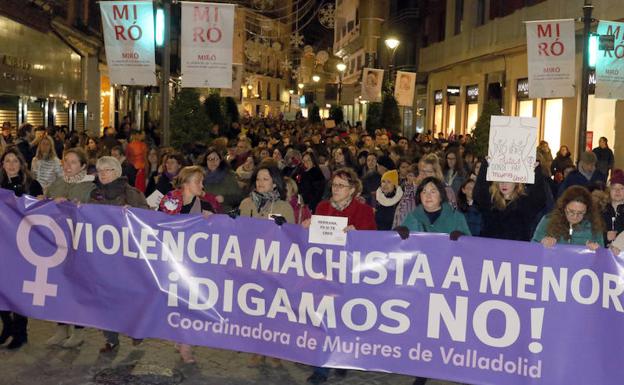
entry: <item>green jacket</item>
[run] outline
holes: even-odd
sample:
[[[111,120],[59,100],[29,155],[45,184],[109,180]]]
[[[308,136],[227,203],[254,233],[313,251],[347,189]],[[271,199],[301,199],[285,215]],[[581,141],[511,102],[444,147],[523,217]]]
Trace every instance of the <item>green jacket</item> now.
[[[460,231],[466,235],[471,235],[470,231],[464,216],[461,212],[455,210],[446,202],[442,204],[442,212],[436,221],[432,225],[429,221],[429,219],[422,205],[418,205],[415,210],[409,213],[405,219],[402,225],[407,227],[411,231],[420,232],[443,233],[449,234],[454,231]]]
[[[216,196],[220,195],[223,196],[224,200],[222,204],[222,211],[226,213],[237,207],[243,198],[243,194],[241,189],[238,184],[235,174],[228,170],[224,178],[219,183],[208,183],[204,180],[204,190],[209,193],[213,194]]]
[[[83,180],[77,183],[67,183],[63,177],[58,177],[53,183],[49,185],[45,191],[45,196],[52,199],[59,198],[64,198],[71,201],[77,201],[81,203],[87,203],[90,198],[91,191],[95,189],[94,177],[87,174]]]
[[[593,233],[591,227],[591,223],[584,219],[573,232],[570,241],[569,241],[563,237],[557,240],[557,243],[566,244],[585,245],[587,241],[593,241],[604,247],[604,242],[602,232]],[[550,215],[548,214],[543,216],[538,225],[531,240],[535,242],[540,242],[544,237],[548,236],[546,231],[548,223],[550,219]]]

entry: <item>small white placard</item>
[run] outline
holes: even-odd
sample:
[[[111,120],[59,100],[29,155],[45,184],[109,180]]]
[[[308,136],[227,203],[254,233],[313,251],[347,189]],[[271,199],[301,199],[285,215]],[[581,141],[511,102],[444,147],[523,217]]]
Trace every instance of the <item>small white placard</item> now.
[[[344,217],[312,215],[309,231],[309,236],[308,243],[315,243],[333,245],[342,246],[346,245],[347,234],[344,230],[348,225],[348,218]]]
[[[509,116],[491,116],[488,154],[489,158],[489,166],[487,172],[487,181],[529,183],[534,183],[534,166],[536,159],[536,153],[538,133],[538,118],[513,117]]]
[[[151,195],[146,198],[147,203],[150,208],[154,209],[158,209],[159,206],[161,201],[164,196],[159,190],[155,190]]]

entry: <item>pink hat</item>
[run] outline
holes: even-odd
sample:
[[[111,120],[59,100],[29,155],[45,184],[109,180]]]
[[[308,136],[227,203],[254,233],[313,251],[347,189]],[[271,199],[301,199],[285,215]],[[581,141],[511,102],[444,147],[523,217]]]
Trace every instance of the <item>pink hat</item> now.
[[[611,172],[611,176],[610,183],[611,185],[615,184],[619,184],[624,185],[624,172],[620,169],[615,169]]]

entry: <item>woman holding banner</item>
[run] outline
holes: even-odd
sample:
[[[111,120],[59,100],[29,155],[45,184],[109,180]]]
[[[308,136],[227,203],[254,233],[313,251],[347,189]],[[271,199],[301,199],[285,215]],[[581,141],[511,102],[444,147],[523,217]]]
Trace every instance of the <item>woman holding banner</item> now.
[[[474,189],[474,200],[482,214],[482,222],[481,237],[527,241],[531,240],[531,234],[539,214],[543,208],[546,200],[546,187],[541,168],[537,162],[534,169],[535,175],[535,184],[525,191],[525,185],[521,183],[503,182],[493,182],[488,186],[487,178],[488,161],[483,159]]]
[[[54,199],[57,203],[68,200],[74,203],[84,203],[88,202],[91,192],[95,187],[94,180],[94,176],[87,174],[88,162],[88,158],[85,152],[79,148],[72,148],[65,151],[63,158],[63,176],[56,179],[45,191],[45,197]],[[56,333],[45,342],[49,346],[58,345],[65,348],[74,348],[80,346],[83,342],[83,326],[72,326],[60,323],[58,323]]]
[[[43,191],[39,182],[33,178],[28,169],[28,164],[16,146],[9,146],[5,151],[0,159],[2,165],[2,169],[0,173],[0,187],[5,189],[12,190],[17,197],[26,194],[37,197],[43,195]],[[3,327],[0,336],[0,344],[4,344],[11,336],[11,342],[7,345],[7,349],[12,350],[20,348],[28,340],[27,331],[28,318],[19,314],[8,311],[0,311],[0,318],[2,319]]]
[[[209,215],[214,213],[214,209],[208,201],[203,199],[204,193],[202,184],[204,179],[205,174],[203,170],[200,166],[191,166],[182,168],[174,180],[174,189],[161,199],[159,210],[171,215],[182,214],[200,214]],[[179,352],[180,356],[184,363],[190,364],[195,362],[191,346],[186,344],[176,344],[176,348]]]
[[[598,206],[593,202],[591,193],[583,186],[572,186],[565,190],[561,197],[557,200],[556,207],[540,221],[531,241],[542,243],[546,247],[552,247],[558,243],[566,244],[585,245],[592,251],[604,246],[603,234],[604,226]]]

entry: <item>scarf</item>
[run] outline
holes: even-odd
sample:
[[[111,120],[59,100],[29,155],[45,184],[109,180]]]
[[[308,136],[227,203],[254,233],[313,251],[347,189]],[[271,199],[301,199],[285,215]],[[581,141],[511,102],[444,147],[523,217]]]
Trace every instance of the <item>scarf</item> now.
[[[63,178],[66,183],[73,184],[79,183],[86,177],[87,173],[87,172],[86,168],[85,168],[75,175],[70,177],[64,175]]]
[[[216,169],[216,170],[211,172],[207,171],[203,182],[204,184],[205,185],[221,183],[224,179],[228,171],[220,169]]]
[[[266,193],[261,193],[254,190],[251,194],[251,198],[259,214],[265,206],[269,203],[273,203],[280,199],[280,195],[278,191],[274,190]]]
[[[383,193],[380,188],[377,189],[376,194],[376,200],[381,206],[388,207],[394,206],[399,203],[399,202],[403,196],[403,191],[401,187],[397,186],[395,190],[388,194]]]
[[[339,211],[343,211],[345,209],[351,204],[353,197],[350,198],[342,204],[339,203],[334,201],[335,200],[330,200],[330,203],[332,207]]]
[[[169,181],[173,181],[177,174],[170,173],[166,171],[162,173]]]

